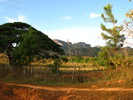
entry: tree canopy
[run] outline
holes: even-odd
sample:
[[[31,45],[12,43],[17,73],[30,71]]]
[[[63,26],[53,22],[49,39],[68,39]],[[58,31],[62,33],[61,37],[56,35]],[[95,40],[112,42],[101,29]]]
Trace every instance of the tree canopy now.
[[[117,21],[114,16],[112,12],[112,5],[109,4],[104,7],[105,14],[101,14],[101,16],[105,22],[107,22],[111,23],[113,27],[112,28],[108,28],[103,24],[101,24],[101,29],[106,33],[103,33],[101,34],[104,40],[106,40],[107,47],[108,45],[109,47],[114,49],[115,52],[120,48],[123,46],[123,41],[124,43],[125,38],[124,34],[121,34],[121,30],[123,29],[123,26],[116,26]]]
[[[31,62],[33,58],[34,57],[38,55],[39,56],[45,57],[50,55],[49,52],[50,51],[55,53],[53,54],[62,53],[64,52],[62,51],[64,50],[60,49],[60,46],[50,39],[48,36],[34,28],[30,25],[26,23],[16,22],[12,23],[8,23],[1,25],[0,26],[0,53],[2,53],[6,54],[9,58],[10,64],[17,63],[21,62],[22,65],[22,61],[24,62],[23,58],[24,59],[28,62]]]

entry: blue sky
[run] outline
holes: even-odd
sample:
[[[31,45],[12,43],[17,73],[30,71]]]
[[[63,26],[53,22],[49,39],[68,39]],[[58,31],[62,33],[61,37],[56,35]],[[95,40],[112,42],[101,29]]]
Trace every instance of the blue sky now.
[[[58,39],[62,40],[67,41],[67,39],[72,42],[85,42],[90,44],[93,46],[100,45],[104,45],[105,41],[102,40],[100,36],[101,31],[100,27],[100,23],[103,23],[103,21],[100,17],[100,14],[103,13],[103,7],[107,4],[109,3],[113,5],[113,12],[116,17],[116,19],[118,19],[119,24],[123,24],[125,17],[125,13],[131,9],[132,7],[133,9],[133,3],[132,3],[127,0],[0,0],[0,24],[11,22],[19,21],[28,23],[34,27],[48,35],[50,38],[54,39]]]

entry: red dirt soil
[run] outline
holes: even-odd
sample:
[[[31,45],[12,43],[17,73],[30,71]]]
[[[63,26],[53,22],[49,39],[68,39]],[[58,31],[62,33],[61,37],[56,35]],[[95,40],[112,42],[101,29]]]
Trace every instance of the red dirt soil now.
[[[133,88],[128,89],[124,88],[96,88],[98,87],[90,88],[72,88],[54,87],[37,86],[21,84],[9,83],[0,83],[0,100],[133,100]]]

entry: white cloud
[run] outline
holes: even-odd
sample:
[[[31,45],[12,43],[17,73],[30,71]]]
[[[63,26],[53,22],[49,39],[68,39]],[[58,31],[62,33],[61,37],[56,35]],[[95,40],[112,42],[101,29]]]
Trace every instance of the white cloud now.
[[[26,20],[25,16],[18,16],[18,21],[22,22],[26,22]]]
[[[71,20],[73,18],[70,16],[65,16],[60,19],[64,20]]]
[[[51,38],[54,39],[58,39],[62,40],[67,41],[68,38],[72,43],[79,42],[85,42],[91,44],[93,46],[99,45],[101,46],[105,45],[105,41],[100,38],[101,36],[100,37],[101,33],[101,29],[99,28],[87,28],[89,27],[85,28],[78,27],[76,28],[68,28],[57,30],[52,31],[48,32],[43,32],[46,34]]]
[[[89,18],[96,18],[101,16],[101,14],[91,13],[90,12]]]
[[[124,47],[125,47],[129,46],[133,48],[133,37],[128,35],[128,33],[126,32],[122,32],[122,34],[124,34],[126,38],[126,40],[124,42]]]
[[[12,23],[15,22],[26,22],[26,20],[25,16],[22,16],[20,15],[16,18],[18,19],[14,19],[4,16],[4,17],[7,21]]]
[[[5,19],[9,22],[14,22],[17,21],[8,17],[4,16]]]

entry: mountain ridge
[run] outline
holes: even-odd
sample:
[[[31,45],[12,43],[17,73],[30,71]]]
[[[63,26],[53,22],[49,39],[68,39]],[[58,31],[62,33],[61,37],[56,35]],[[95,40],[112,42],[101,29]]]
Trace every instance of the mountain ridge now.
[[[62,40],[57,39],[53,39],[53,41],[59,45],[63,46],[61,48],[64,50],[65,54],[65,55],[69,55],[70,54],[69,51],[70,48],[72,56],[88,56],[93,57],[97,56],[99,51],[100,51],[100,46],[98,47],[91,47],[91,45],[84,42],[75,42],[77,43],[66,42]]]
[[[54,39],[52,40],[59,45],[63,46],[65,44],[66,45],[67,44],[68,46],[68,42],[71,47],[72,45],[75,46],[87,47],[91,47],[91,45],[87,43],[83,42],[75,42],[75,43],[63,41],[64,40]]]

